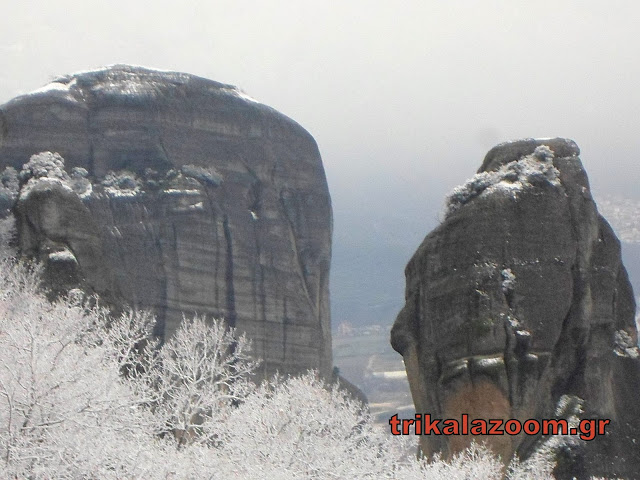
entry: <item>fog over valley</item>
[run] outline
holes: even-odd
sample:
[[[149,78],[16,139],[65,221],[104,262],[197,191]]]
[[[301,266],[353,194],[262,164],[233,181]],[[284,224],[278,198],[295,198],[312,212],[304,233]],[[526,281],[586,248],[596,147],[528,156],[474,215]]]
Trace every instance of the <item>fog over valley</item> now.
[[[427,232],[437,224],[445,193],[474,174],[487,150],[497,143],[516,138],[554,136],[571,138],[578,142],[596,197],[616,194],[616,198],[638,200],[637,153],[640,149],[637,125],[640,42],[636,39],[640,8],[629,2],[616,2],[614,7],[596,2],[456,2],[369,2],[359,0],[336,6],[318,1],[300,2],[280,1],[251,3],[251,7],[226,3],[198,3],[186,10],[178,2],[160,1],[153,8],[128,2],[63,2],[21,2],[7,7],[11,13],[1,20],[0,49],[4,66],[0,76],[0,102],[39,87],[58,75],[120,62],[186,72],[236,85],[252,96],[295,119],[315,137],[323,157],[334,207],[334,253],[332,287],[334,325],[342,321],[390,323],[402,301],[404,265]]]

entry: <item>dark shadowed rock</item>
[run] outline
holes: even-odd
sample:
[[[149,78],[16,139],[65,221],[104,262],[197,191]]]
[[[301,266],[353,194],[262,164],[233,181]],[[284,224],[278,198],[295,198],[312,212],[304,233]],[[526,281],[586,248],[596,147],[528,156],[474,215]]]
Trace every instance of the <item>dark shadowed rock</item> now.
[[[605,436],[557,447],[559,477],[597,475],[635,479],[640,468],[640,360],[638,355],[634,297],[620,255],[620,243],[607,222],[597,212],[575,142],[559,139],[532,139],[499,145],[489,152],[478,174],[450,195],[445,221],[427,236],[406,267],[406,303],[392,328],[391,343],[403,355],[417,412],[440,418],[460,418],[463,412],[472,418],[535,419],[565,417],[612,419]],[[507,460],[515,453],[525,457],[548,439],[522,435],[485,437],[495,451]],[[472,436],[421,436],[421,450],[428,455],[438,452],[452,453],[468,446]]]
[[[321,159],[314,139],[294,121],[247,96],[234,87],[183,73],[155,71],[137,67],[118,66],[62,77],[38,91],[17,98],[0,107],[0,165],[20,170],[33,154],[44,151],[57,152],[65,159],[64,172],[38,178],[36,173],[25,176],[16,207],[21,249],[25,254],[38,256],[52,267],[52,286],[62,287],[77,283],[114,301],[153,309],[159,318],[158,333],[169,335],[176,329],[184,312],[198,312],[218,317],[248,333],[258,357],[264,358],[264,371],[294,373],[314,367],[328,377],[332,370],[328,286],[332,224],[330,199]],[[14,181],[15,174],[3,176],[3,189]]]

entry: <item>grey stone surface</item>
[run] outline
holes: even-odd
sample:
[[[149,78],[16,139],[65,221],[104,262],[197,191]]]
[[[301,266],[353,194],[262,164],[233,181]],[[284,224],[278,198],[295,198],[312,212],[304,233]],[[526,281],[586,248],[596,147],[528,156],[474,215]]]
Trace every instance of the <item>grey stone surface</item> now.
[[[295,373],[312,367],[329,376],[332,367],[328,284],[331,248],[332,216],[330,198],[318,147],[309,133],[289,118],[247,96],[234,87],[186,74],[119,65],[98,70],[66,76],[31,94],[20,96],[0,107],[0,166],[21,169],[33,154],[44,151],[57,152],[65,159],[67,175],[83,188],[70,189],[53,182],[41,182],[19,198],[16,208],[22,252],[61,266],[60,285],[78,283],[112,301],[155,310],[159,320],[158,334],[170,335],[179,325],[183,312],[197,312],[223,318],[249,335],[257,356],[264,359],[263,372]]]
[[[559,478],[585,478],[586,474],[636,479],[640,466],[640,361],[638,355],[634,297],[620,255],[620,243],[605,219],[598,214],[574,141],[558,138],[538,140],[531,139],[499,145],[489,152],[478,174],[450,195],[448,216],[428,235],[406,267],[406,303],[396,320],[390,336],[393,348],[403,355],[417,413],[430,413],[435,418],[460,418],[463,412],[474,418],[530,419],[556,418],[565,404],[574,406],[561,415],[612,420],[604,436],[557,449]],[[515,453],[525,458],[546,439],[522,435],[485,437],[493,449],[508,460]],[[421,449],[427,456],[441,451],[447,456],[469,445],[472,436],[421,436]]]

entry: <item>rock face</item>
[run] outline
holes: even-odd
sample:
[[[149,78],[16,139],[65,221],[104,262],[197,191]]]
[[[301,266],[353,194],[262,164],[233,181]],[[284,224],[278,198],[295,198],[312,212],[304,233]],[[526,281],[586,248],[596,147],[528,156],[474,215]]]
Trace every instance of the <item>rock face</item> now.
[[[640,368],[633,292],[620,256],[620,243],[607,222],[597,212],[575,142],[559,139],[529,140],[498,145],[488,153],[477,175],[450,194],[445,221],[427,236],[406,267],[406,302],[391,331],[392,346],[403,355],[417,413],[431,413],[432,418],[460,418],[463,412],[471,418],[536,419],[567,417],[612,419],[606,434],[589,441],[572,441],[556,448],[559,478],[590,475],[636,478],[640,467]],[[521,434],[482,437],[507,461],[515,452],[523,458],[549,439]],[[468,445],[473,436],[421,436],[420,447],[427,456],[441,451],[448,455]]]
[[[321,158],[315,140],[294,121],[243,94],[234,87],[183,73],[154,71],[138,67],[116,66],[60,78],[38,91],[17,98],[0,107],[0,165],[20,170],[33,154],[44,151],[57,152],[66,164],[56,170],[57,155],[36,159],[21,175],[22,187],[14,210],[17,216],[21,251],[49,263],[53,285],[71,286],[76,282],[112,301],[153,309],[158,317],[158,333],[170,336],[180,323],[184,311],[225,318],[229,324],[248,334],[266,372],[295,373],[312,367],[329,376],[332,364],[328,288],[332,225],[331,204]],[[8,169],[2,179],[5,191],[15,179],[15,171]]]

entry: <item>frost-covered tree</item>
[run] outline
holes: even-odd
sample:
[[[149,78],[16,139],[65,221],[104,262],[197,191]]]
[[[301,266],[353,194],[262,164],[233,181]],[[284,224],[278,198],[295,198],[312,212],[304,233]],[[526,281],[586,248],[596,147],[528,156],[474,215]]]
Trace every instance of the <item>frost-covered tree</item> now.
[[[24,164],[21,171],[17,176],[21,183],[20,191],[19,193],[21,198],[25,198],[34,186],[41,182],[52,183],[57,183],[65,188],[73,191],[82,197],[91,195],[92,189],[91,183],[88,179],[88,173],[84,168],[78,167],[73,168],[70,176],[65,169],[65,159],[57,153],[53,153],[47,151],[32,155],[27,163]],[[14,181],[11,185],[15,185]]]
[[[98,473],[98,465],[115,467],[122,460],[118,442],[138,444],[138,437],[146,435],[138,428],[145,412],[136,409],[139,400],[124,383],[108,349],[95,343],[90,333],[104,312],[98,308],[88,309],[66,298],[50,304],[40,291],[35,273],[23,265],[5,258],[1,264],[0,289],[0,450],[3,466],[14,478],[79,478],[80,472],[90,467]],[[127,464],[125,470],[134,467]]]
[[[313,372],[299,377],[272,380],[264,383],[237,408],[232,410],[224,423],[225,433],[221,448],[247,475],[267,465],[274,472],[288,472],[292,478],[383,478],[394,470],[393,466],[406,452],[406,443],[400,438],[394,438],[375,427],[365,407],[336,386],[327,387]]]
[[[161,348],[153,367],[146,376],[141,376],[140,380],[147,383],[147,390],[157,391],[157,401],[153,411],[156,422],[156,432],[162,434],[173,434],[180,447],[190,442],[214,442],[218,437],[219,423],[224,413],[235,403],[245,398],[255,385],[251,381],[251,375],[258,364],[249,356],[249,343],[244,335],[238,336],[220,320],[207,321],[204,317],[196,316],[192,318],[184,318],[179,329]]]
[[[550,478],[550,463],[545,456],[504,470],[502,462],[483,447],[473,446],[450,461],[418,462],[409,447],[416,438],[391,436],[387,430],[374,425],[365,407],[334,386],[324,384],[314,373],[292,378],[277,378],[257,386],[249,381],[255,364],[248,356],[248,342],[221,322],[200,317],[185,320],[176,335],[160,346],[150,336],[153,317],[145,313],[128,311],[114,319],[94,301],[83,303],[75,293],[52,304],[39,290],[37,270],[7,257],[0,261],[0,476],[4,478],[59,479],[197,479],[201,478],[222,479],[325,479],[338,478],[361,479],[493,479]]]

